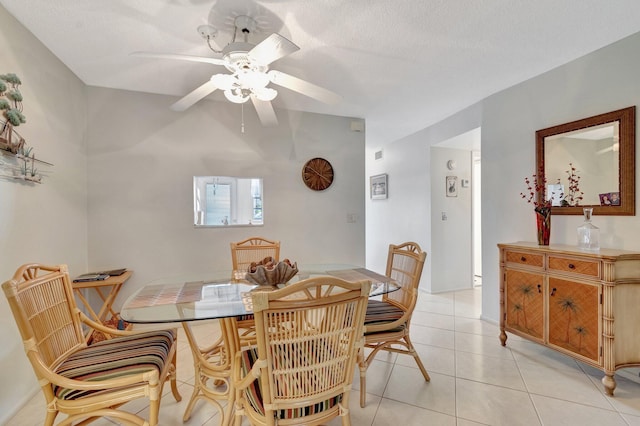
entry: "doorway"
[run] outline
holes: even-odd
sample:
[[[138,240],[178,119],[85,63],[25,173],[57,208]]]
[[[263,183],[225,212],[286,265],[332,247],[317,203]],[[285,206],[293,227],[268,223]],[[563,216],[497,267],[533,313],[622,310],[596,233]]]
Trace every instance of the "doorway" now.
[[[482,285],[482,231],[481,222],[481,156],[479,151],[472,151],[472,229],[473,235],[472,239],[473,261],[473,282],[475,287]]]
[[[481,164],[480,127],[431,146],[430,153],[431,200],[431,237],[432,255],[431,259],[432,285],[431,291],[435,293],[473,288],[481,285],[482,275],[481,230],[481,193],[480,170]],[[455,188],[454,192],[449,190],[452,183]]]

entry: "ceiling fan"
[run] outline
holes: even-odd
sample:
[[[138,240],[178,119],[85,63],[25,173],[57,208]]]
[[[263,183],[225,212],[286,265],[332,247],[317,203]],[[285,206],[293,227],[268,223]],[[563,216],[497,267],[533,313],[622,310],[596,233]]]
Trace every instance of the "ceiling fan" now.
[[[332,104],[340,101],[340,96],[324,88],[285,73],[268,68],[274,61],[298,51],[299,47],[289,40],[277,33],[273,33],[256,46],[248,41],[249,36],[256,28],[256,21],[248,16],[242,15],[236,17],[234,22],[235,28],[232,40],[220,51],[213,49],[209,43],[216,31],[213,27],[205,26],[199,27],[199,31],[214,52],[222,54],[222,59],[187,55],[144,52],[135,52],[131,55],[143,57],[192,61],[224,66],[230,73],[221,73],[213,74],[210,79],[170,106],[174,111],[184,111],[216,90],[222,90],[229,101],[241,104],[251,100],[263,125],[268,126],[277,125],[277,119],[271,101],[279,94],[274,88],[268,87],[271,83],[294,91],[322,102]],[[235,41],[239,32],[245,41]]]

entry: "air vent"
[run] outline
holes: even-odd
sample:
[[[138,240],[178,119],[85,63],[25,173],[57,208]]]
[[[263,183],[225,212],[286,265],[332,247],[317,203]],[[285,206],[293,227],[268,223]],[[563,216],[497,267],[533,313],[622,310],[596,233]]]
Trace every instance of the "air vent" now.
[[[352,120],[350,126],[351,131],[356,132],[364,132],[365,129],[363,120]]]
[[[382,159],[383,155],[383,154],[382,150],[378,150],[380,151],[376,151],[374,155],[375,160],[379,160]]]

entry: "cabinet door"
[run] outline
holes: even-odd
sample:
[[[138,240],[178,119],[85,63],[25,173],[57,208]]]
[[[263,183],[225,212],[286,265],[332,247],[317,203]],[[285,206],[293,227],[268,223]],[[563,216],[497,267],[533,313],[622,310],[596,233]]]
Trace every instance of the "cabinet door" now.
[[[599,285],[582,283],[550,277],[549,282],[549,331],[548,338],[549,344],[557,346],[576,354],[581,355],[597,362],[599,357],[600,327],[600,294]]]
[[[544,276],[540,274],[507,269],[505,276],[505,325],[508,329],[519,331],[537,339],[543,340],[544,320],[544,294],[543,290],[544,286]]]

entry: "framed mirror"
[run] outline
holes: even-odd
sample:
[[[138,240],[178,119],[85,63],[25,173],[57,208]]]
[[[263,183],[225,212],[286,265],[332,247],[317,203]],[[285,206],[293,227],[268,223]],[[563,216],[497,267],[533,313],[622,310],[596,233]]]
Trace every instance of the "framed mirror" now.
[[[583,207],[593,207],[593,214],[602,215],[635,215],[635,106],[634,106],[536,131],[536,169],[539,176],[543,176],[547,186],[546,197],[552,204],[551,213],[558,215],[583,215]],[[540,203],[544,195],[541,191],[538,195]]]
[[[246,178],[223,176],[194,176],[193,182],[194,198],[194,226],[199,227],[257,226],[262,226],[264,222],[263,195],[263,182],[261,178]]]

